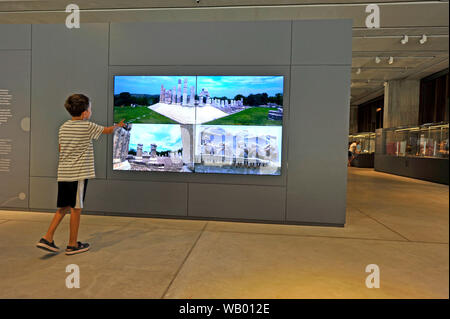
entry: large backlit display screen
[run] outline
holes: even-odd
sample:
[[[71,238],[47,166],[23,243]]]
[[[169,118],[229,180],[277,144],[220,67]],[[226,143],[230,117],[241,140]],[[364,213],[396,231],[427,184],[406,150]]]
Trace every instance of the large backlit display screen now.
[[[114,76],[114,124],[125,118],[127,125],[123,128],[115,130],[113,142],[113,170],[182,172],[189,173],[217,173],[267,175],[281,175],[283,104],[283,76],[127,76]]]

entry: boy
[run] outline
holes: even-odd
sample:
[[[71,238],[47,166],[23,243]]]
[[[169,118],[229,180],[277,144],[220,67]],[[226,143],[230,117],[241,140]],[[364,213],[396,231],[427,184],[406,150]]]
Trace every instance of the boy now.
[[[89,121],[91,114],[91,104],[89,98],[82,94],[73,94],[67,98],[64,106],[73,118],[62,124],[59,130],[59,146],[58,185],[57,210],[47,232],[36,245],[39,248],[52,252],[58,252],[59,248],[55,244],[53,238],[55,230],[69,209],[71,213],[70,220],[70,236],[66,251],[66,255],[71,255],[81,253],[89,250],[89,244],[78,242],[77,238],[81,211],[83,207],[88,179],[95,178],[93,146],[92,141],[93,139],[97,140],[101,134],[113,134],[115,127],[124,127],[124,120],[113,126],[107,128]]]

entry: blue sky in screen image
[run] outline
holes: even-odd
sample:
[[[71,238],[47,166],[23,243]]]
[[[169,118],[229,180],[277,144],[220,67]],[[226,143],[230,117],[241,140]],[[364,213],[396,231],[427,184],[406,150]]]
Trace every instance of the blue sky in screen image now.
[[[151,152],[151,144],[157,144],[157,152],[166,151],[176,151],[182,148],[181,131],[180,126],[175,124],[133,124],[132,127],[131,132],[129,149],[137,150],[137,144],[143,144],[143,151]]]
[[[201,92],[202,88],[208,89],[209,93],[211,97],[220,97],[225,96],[229,99],[233,99],[236,95],[240,94],[247,96],[251,94],[266,93],[270,96],[275,96],[276,92],[283,94],[283,76],[197,76],[197,92]]]
[[[173,87],[178,87],[178,79],[181,79],[182,91],[184,86],[184,79],[188,78],[188,95],[190,95],[190,87],[197,84],[197,95],[203,88],[208,89],[211,97],[220,97],[225,96],[229,99],[233,99],[236,95],[240,94],[247,96],[251,94],[266,93],[270,96],[274,96],[278,93],[283,94],[283,76],[191,76],[115,76],[114,81],[114,94],[118,94],[122,92],[128,92],[132,94],[144,94],[159,95],[162,83],[166,89],[173,89]]]
[[[161,85],[164,85],[164,88],[169,89],[173,89],[173,87],[178,87],[178,79],[181,79],[181,88],[183,93],[184,79],[187,78],[188,80],[188,96],[190,93],[190,87],[196,85],[196,76],[114,76],[114,94],[118,94],[122,92],[128,92],[132,94],[141,94],[160,95]]]

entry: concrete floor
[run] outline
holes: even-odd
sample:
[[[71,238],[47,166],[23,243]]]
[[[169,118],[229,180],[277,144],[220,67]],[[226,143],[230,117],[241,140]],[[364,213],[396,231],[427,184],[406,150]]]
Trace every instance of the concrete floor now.
[[[381,173],[368,169],[349,168],[347,224],[344,228],[316,227],[203,221],[96,216],[82,216],[79,238],[93,246],[89,252],[73,256],[47,254],[33,245],[45,232],[53,214],[12,211],[0,211],[0,298],[449,298],[449,190],[447,186]],[[81,287],[77,289],[66,289],[65,280],[68,275],[65,271],[67,264],[77,264],[80,268]],[[380,269],[380,289],[368,289],[365,285],[366,276],[365,267],[369,264],[377,264]],[[55,236],[55,242],[63,249],[67,243],[69,218],[65,217]]]

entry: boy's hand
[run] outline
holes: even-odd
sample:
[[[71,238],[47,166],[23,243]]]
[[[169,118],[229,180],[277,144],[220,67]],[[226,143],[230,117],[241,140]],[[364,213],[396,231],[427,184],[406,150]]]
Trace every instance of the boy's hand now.
[[[126,124],[124,122],[125,119],[122,119],[117,125],[117,126],[122,127],[124,127]]]
[[[117,124],[112,125],[114,126],[106,127],[104,128],[102,133],[105,134],[110,134],[114,133],[115,128],[118,127],[124,127],[126,124],[124,122],[125,119],[123,119]]]

